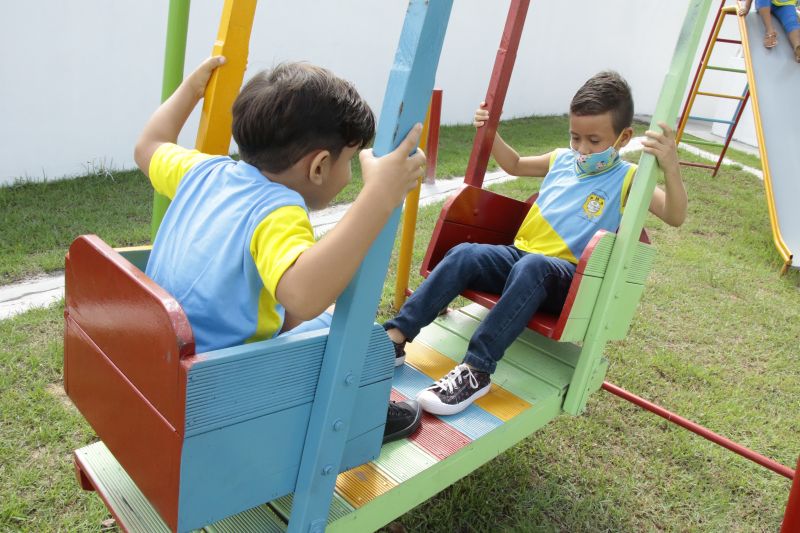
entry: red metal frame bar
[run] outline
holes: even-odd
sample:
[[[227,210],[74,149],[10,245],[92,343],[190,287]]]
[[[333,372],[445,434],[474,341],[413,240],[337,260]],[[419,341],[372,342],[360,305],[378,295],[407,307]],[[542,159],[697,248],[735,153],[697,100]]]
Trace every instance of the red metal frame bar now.
[[[669,411],[630,392],[609,382],[604,382],[602,388],[611,393],[684,428],[708,440],[744,457],[789,479],[794,479],[797,486],[797,477],[794,470],[786,466],[776,462],[720,435],[698,424]]]
[[[716,176],[729,146],[749,98],[750,95],[749,86],[743,98],[740,102],[732,125],[728,129],[725,142],[713,172],[711,176]]]
[[[679,161],[679,164],[686,166],[699,167],[699,168],[714,169],[714,165],[690,162],[683,161]]]
[[[425,182],[431,184],[435,182],[438,153],[439,135],[441,119],[442,97],[443,93],[442,89],[436,88],[432,92],[430,106],[428,129],[428,135],[426,147],[427,164]]]
[[[781,529],[781,533],[795,533],[800,530],[800,476],[795,475],[788,501]],[[800,459],[798,459],[798,464],[796,472],[800,471]]]
[[[526,0],[512,0],[509,10],[500,44],[497,53],[485,101],[489,113],[489,119],[483,127],[477,129],[469,162],[465,174],[465,183],[480,188],[485,174],[499,120],[517,53],[521,35],[530,1]]]

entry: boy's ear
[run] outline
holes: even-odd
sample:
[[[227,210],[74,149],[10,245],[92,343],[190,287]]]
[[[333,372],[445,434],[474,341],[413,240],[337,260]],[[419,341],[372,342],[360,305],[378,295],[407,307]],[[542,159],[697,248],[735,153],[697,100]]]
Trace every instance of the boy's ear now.
[[[320,185],[327,179],[332,163],[332,154],[327,150],[321,150],[311,158],[308,174],[308,178],[311,183],[315,185]]]
[[[634,131],[632,127],[628,127],[623,130],[620,139],[619,148],[626,146],[633,137]]]

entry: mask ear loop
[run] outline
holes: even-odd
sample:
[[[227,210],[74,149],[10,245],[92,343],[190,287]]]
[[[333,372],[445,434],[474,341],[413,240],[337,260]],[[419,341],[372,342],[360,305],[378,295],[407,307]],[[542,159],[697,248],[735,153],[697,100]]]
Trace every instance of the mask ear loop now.
[[[624,128],[620,133],[617,138],[611,146],[613,147],[616,152],[619,152],[619,147],[617,146],[621,139],[625,131]]]

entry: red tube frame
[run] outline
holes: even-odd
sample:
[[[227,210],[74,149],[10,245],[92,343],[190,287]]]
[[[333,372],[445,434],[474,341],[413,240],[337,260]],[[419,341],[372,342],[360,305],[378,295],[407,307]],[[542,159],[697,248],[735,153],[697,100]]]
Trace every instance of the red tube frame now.
[[[606,381],[601,387],[605,390],[690,431],[779,474],[791,480],[795,479],[795,486],[799,476],[795,476],[795,471],[788,467],[770,459],[724,437],[698,424],[669,411],[664,408],[646,400],[618,386]],[[800,500],[800,495],[795,498]]]
[[[781,529],[781,533],[795,533],[800,530],[800,476],[795,475],[787,504],[783,522]],[[798,464],[796,472],[800,470],[800,459],[798,459]]]

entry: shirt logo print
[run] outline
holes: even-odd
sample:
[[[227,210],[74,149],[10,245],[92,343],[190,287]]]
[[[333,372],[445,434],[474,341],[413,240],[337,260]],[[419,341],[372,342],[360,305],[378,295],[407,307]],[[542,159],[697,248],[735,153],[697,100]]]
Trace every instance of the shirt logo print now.
[[[605,199],[597,194],[590,194],[587,198],[583,205],[583,209],[586,215],[590,220],[598,217],[602,215],[604,209]]]

